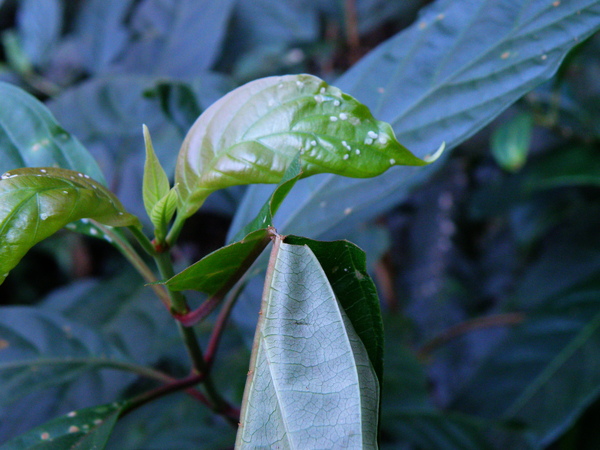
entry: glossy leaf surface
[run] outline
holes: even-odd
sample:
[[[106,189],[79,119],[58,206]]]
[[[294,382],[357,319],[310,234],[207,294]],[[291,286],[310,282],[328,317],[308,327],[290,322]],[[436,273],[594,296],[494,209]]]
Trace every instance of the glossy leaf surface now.
[[[229,93],[206,110],[191,128],[181,148],[176,169],[176,177],[184,204],[182,213],[187,217],[198,209],[211,192],[231,186],[256,183],[275,183],[279,181],[295,156],[300,151],[303,177],[321,173],[331,173],[352,177],[372,177],[380,174],[395,165],[422,165],[427,164],[413,155],[396,141],[393,131],[388,124],[375,120],[367,108],[354,99],[316,77],[308,75],[269,77],[251,82]]]
[[[172,290],[178,291],[191,289],[200,291],[210,295],[217,293],[220,289],[227,285],[230,280],[238,278],[260,254],[270,240],[270,232],[266,229],[260,229],[249,234],[242,240],[224,247],[208,255],[164,283]]]
[[[335,82],[338,87],[363,102],[377,118],[391,124],[399,140],[418,156],[426,155],[445,141],[449,150],[475,133],[516,100],[553,75],[567,52],[599,28],[600,4],[594,0],[580,0],[556,2],[519,0],[510,2],[510,8],[498,0],[471,0],[465,1],[439,0],[424,10],[414,24],[372,51]],[[411,188],[428,178],[440,165],[434,164],[425,168],[396,167],[375,179],[349,179],[326,175],[300,182],[294,190],[294,197],[282,205],[280,215],[284,220],[276,224],[280,232],[317,237],[340,238],[359,223],[372,218],[403,200]],[[253,216],[270,191],[262,186],[251,186],[231,228],[234,233]]]
[[[97,164],[85,148],[73,137],[62,128],[45,106],[33,97],[20,89],[7,83],[0,82],[0,173],[13,169],[25,167],[58,167],[83,172],[103,184],[104,178]]]
[[[284,241],[289,244],[308,246],[314,254],[326,275],[329,282],[340,304],[368,353],[370,361],[377,375],[380,385],[383,383],[383,357],[384,347],[383,326],[379,301],[375,285],[367,272],[366,257],[365,253],[355,245],[347,241],[322,242],[294,236],[287,236]]]
[[[236,444],[237,448],[267,448],[271,447],[292,448],[377,448],[379,385],[367,353],[345,313],[317,259],[308,247],[275,242],[267,278],[242,409]]]
[[[127,226],[140,224],[137,219],[125,211],[117,198],[105,188],[85,174],[64,169],[48,168],[26,168],[6,172],[0,179],[0,283],[4,280],[10,271],[20,260],[31,247],[70,223],[83,218],[93,219],[109,226]]]
[[[43,450],[82,449],[103,449],[119,416],[124,404],[114,403],[106,405],[102,405],[71,412],[64,416],[52,420],[0,446],[1,450],[24,450],[33,448]]]

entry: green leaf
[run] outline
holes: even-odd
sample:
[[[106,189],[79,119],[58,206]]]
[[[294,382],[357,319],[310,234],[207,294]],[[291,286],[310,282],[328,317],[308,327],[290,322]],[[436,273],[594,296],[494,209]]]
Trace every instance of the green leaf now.
[[[213,296],[231,281],[239,278],[259,255],[269,242],[271,233],[266,229],[259,229],[249,234],[242,240],[226,246],[210,254],[165,282],[169,289],[176,291],[192,289],[200,291]]]
[[[1,445],[0,450],[22,450],[29,449],[52,450],[77,449],[100,449],[104,448],[117,421],[126,403],[112,403],[106,405],[102,405],[71,412],[64,416],[54,419],[31,430]]]
[[[508,8],[505,2],[494,0],[439,0],[423,10],[416,22],[372,51],[335,82],[338,87],[364,103],[376,117],[391,124],[399,140],[418,156],[426,155],[445,141],[451,150],[479,130],[515,101],[554,74],[568,51],[599,29],[600,4],[594,0],[574,0],[565,2],[513,0]],[[358,180],[325,175],[316,180],[298,183],[293,194],[281,207],[280,217],[285,218],[277,226],[279,232],[331,239],[342,237],[358,224],[377,216],[402,201],[413,187],[427,179],[442,164],[433,164],[425,168],[396,167],[375,179]],[[248,222],[267,196],[268,189],[261,186],[250,186],[232,226],[232,234]]]
[[[233,241],[239,240],[251,232],[273,225],[273,217],[276,213],[279,207],[285,198],[299,179],[301,175],[301,164],[298,154],[286,171],[280,183],[263,206],[255,218],[251,221],[234,236]]]
[[[178,200],[178,196],[177,187],[174,187],[162,198],[155,204],[150,214],[150,218],[155,228],[156,237],[161,241],[165,238],[168,225],[174,215],[177,208]]]
[[[66,225],[79,219],[88,218],[110,226],[138,226],[139,222],[137,218],[127,213],[117,198],[100,184],[93,180],[86,174],[63,169],[49,168],[25,168],[6,172],[0,179],[0,283],[5,279],[11,269],[16,265],[32,246],[51,235]]]
[[[379,300],[375,285],[367,272],[366,255],[359,247],[347,241],[321,242],[295,236],[286,236],[283,242],[295,245],[305,245],[309,247],[315,256],[326,275],[335,295],[361,341],[365,347],[372,365],[377,375],[380,385],[383,385],[383,362],[384,344],[383,325]]]
[[[548,300],[528,316],[525,322],[500,343],[483,363],[454,402],[454,408],[487,418],[501,419],[522,425],[534,432],[540,446],[545,447],[572,425],[573,421],[600,395],[600,358],[597,351],[600,346],[600,313],[598,307],[600,287],[597,275],[590,282]]]
[[[372,177],[380,174],[395,165],[423,165],[427,163],[417,158],[396,141],[393,131],[388,124],[375,120],[367,108],[354,99],[316,77],[307,75],[261,78],[231,92],[207,109],[192,126],[179,153],[176,170],[176,181],[180,186],[183,203],[182,214],[186,217],[195,212],[203,203],[210,193],[230,186],[257,183],[277,183],[299,151],[304,178],[319,173],[331,173],[352,177]]]
[[[146,158],[144,167],[143,186],[143,200],[146,211],[149,217],[152,218],[154,209],[157,203],[169,194],[170,186],[168,178],[155,153],[149,131],[145,124],[143,130],[146,154]],[[153,221],[156,228],[160,227]]]
[[[236,444],[237,448],[377,448],[379,385],[367,353],[345,313],[316,257],[308,247],[280,243],[277,237],[267,278],[244,397]]]
[[[531,142],[531,136],[533,125],[533,117],[528,111],[517,115],[499,126],[494,132],[491,138],[491,150],[494,157],[499,165],[506,170],[513,172],[519,171],[525,163]]]
[[[104,184],[104,178],[97,164],[84,147],[73,137],[61,128],[47,108],[35,98],[18,88],[6,83],[0,82],[0,173],[16,168],[27,167],[59,167],[84,173]]]

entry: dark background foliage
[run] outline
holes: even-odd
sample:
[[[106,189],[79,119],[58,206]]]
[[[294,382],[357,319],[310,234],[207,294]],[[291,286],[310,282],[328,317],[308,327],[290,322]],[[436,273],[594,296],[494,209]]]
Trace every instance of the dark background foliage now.
[[[334,83],[371,107],[378,118],[392,123],[402,143],[422,156],[444,140],[454,149],[430,169],[391,171],[379,180],[342,182],[326,176],[301,185],[279,212],[280,230],[317,238],[347,238],[365,249],[382,300],[386,337],[381,443],[385,448],[598,448],[600,365],[600,39],[589,31],[600,26],[598,2],[580,2],[587,11],[570,23],[569,33],[582,38],[563,61],[561,56],[569,47],[562,23],[538,24],[533,32],[523,24],[501,31],[502,23],[477,27],[477,19],[511,2],[480,1],[476,13],[460,2],[439,1],[417,15],[430,2],[369,0],[323,1],[273,0],[0,0],[2,43],[0,78],[18,85],[45,101],[62,125],[81,140],[99,162],[109,185],[131,212],[144,217],[140,191],[143,160],[142,122],[149,126],[159,158],[171,174],[181,140],[194,119],[217,98],[246,81],[267,75],[308,72]],[[186,360],[169,317],[108,244],[63,231],[33,249],[0,287],[1,305],[35,305],[38,312],[23,320],[1,312],[4,333],[19,335],[25,326],[64,331],[85,326],[88,338],[77,347],[82,354],[131,355],[137,361],[183,375]],[[145,389],[145,383],[120,371],[71,369],[49,374],[58,381],[41,390],[42,375],[21,378],[0,402],[0,441],[69,410],[98,404]],[[183,395],[173,395],[133,413],[117,426],[111,448],[219,448],[231,445],[235,431]],[[204,209],[187,223],[176,256],[181,267],[222,245],[253,213],[273,187],[232,188],[211,196]],[[214,374],[218,385],[236,402],[241,397],[257,308],[255,288],[251,285],[237,308]],[[59,336],[49,331],[32,345],[41,356]],[[541,76],[530,74],[538,66],[526,64],[537,57]],[[523,73],[521,86],[507,73]],[[547,54],[535,47],[536,39],[543,40]],[[385,40],[385,56],[381,47],[360,60]],[[464,30],[462,41],[452,27]],[[511,103],[492,123],[481,128]]]

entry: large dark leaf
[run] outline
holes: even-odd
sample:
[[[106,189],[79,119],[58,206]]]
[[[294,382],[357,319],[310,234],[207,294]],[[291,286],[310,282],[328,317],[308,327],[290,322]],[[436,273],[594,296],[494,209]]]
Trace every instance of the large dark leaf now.
[[[104,180],[102,173],[94,160],[83,146],[60,126],[46,107],[33,97],[20,89],[9,84],[0,82],[0,173],[13,169],[25,167],[59,167],[82,172],[101,182]]]
[[[600,4],[594,0],[576,0],[567,2],[533,1],[519,0],[508,3],[497,0],[469,0],[461,2],[440,0],[424,11],[416,23],[377,48],[336,81],[336,85],[365,103],[377,118],[391,123],[398,139],[419,157],[435,150],[443,140],[452,148],[476,132],[521,96],[552,76],[568,51],[599,28]],[[301,235],[339,237],[360,222],[372,217],[402,200],[410,188],[429,176],[435,168],[436,163],[428,168],[396,168],[373,180],[352,180],[329,175],[299,183],[292,196],[282,206],[278,228],[282,232]],[[268,189],[254,185],[249,190],[232,228],[232,233],[246,223],[266,198]]]
[[[86,70],[93,73],[105,72],[125,47],[130,37],[130,32],[126,27],[124,22],[134,0],[91,0],[82,3],[80,12],[77,18],[74,36],[81,63]]]
[[[600,346],[600,314],[598,304],[600,286],[596,277],[592,281],[549,299],[528,316],[527,320],[498,345],[469,382],[455,401],[454,406],[458,409],[488,418],[500,419],[522,425],[534,432],[540,445],[547,445],[568,428],[574,420],[600,393],[600,359],[597,351]]]
[[[135,366],[118,350],[101,339],[95,332],[74,322],[65,319],[58,314],[24,307],[2,308],[0,318],[0,332],[2,347],[0,351],[0,402],[3,406],[41,389],[59,385],[75,379],[84,372],[93,369],[122,367],[126,370]]]
[[[19,40],[24,52],[34,64],[44,64],[47,60],[57,42],[61,32],[63,15],[63,6],[60,0],[25,0],[20,2],[20,6],[18,10],[17,20],[19,35]]]
[[[133,29],[139,36],[138,40],[128,47],[123,58],[122,69],[130,73],[139,73],[182,78],[191,78],[206,70],[210,69],[219,53],[221,44],[234,2],[233,0],[222,0],[217,2],[210,0],[177,0],[166,2],[159,0],[144,0],[132,16]]]

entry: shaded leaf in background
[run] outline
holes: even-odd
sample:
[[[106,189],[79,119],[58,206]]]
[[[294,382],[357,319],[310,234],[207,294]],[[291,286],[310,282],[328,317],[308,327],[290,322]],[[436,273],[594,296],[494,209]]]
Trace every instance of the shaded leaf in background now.
[[[95,161],[85,148],[59,125],[53,116],[44,105],[32,96],[18,88],[0,81],[0,172],[25,167],[58,167],[83,172],[103,184],[104,180],[103,175]]]
[[[150,76],[124,74],[93,78],[67,90],[50,102],[49,106],[61,123],[82,140],[101,166],[113,191],[120,197],[128,210],[141,218],[145,218],[141,189],[144,160],[143,150],[144,146],[140,126],[145,123],[152,132],[153,145],[168,175],[174,171],[177,150],[180,146],[183,135],[170,119],[165,116],[158,98],[147,97],[146,93],[156,88],[158,84],[167,83],[171,81]],[[200,108],[205,108],[232,88],[227,78],[213,73],[201,73],[188,83]],[[233,201],[228,196],[216,194],[218,198],[209,201],[210,207],[219,208],[225,213],[231,214]]]
[[[456,409],[491,419],[498,419],[522,425],[534,433],[540,446],[548,445],[570,426],[576,418],[600,393],[600,358],[597,351],[600,346],[600,315],[598,308],[600,286],[596,277],[589,282],[550,298],[529,314],[525,322],[496,347],[493,352],[482,364],[472,379],[465,383],[464,388],[452,404]]]
[[[126,50],[119,65],[119,71],[131,73],[140,73],[187,79],[195,77],[200,73],[211,68],[220,50],[226,27],[234,4],[234,0],[222,0],[217,2],[210,0],[176,0],[167,2],[159,0],[145,0],[136,8],[131,20],[133,30],[139,37]]]
[[[230,448],[235,439],[235,429],[203,407],[195,400],[183,393],[176,393],[156,400],[136,410],[119,420],[109,441],[107,448],[112,449],[182,449],[209,450]]]
[[[19,41],[23,51],[34,65],[43,65],[47,60],[58,40],[63,27],[63,3],[59,0],[22,0],[18,9],[17,20],[18,33]]]
[[[276,242],[272,256],[272,267],[267,276],[261,314],[257,328],[236,443],[236,448],[252,448],[277,445],[293,448],[375,448],[377,444],[377,428],[379,404],[379,384],[365,349],[340,305],[317,259],[308,247]]]
[[[68,448],[95,449],[100,449],[104,448],[123,408],[127,404],[121,403],[112,403],[107,405],[102,405],[71,412],[64,416],[52,420],[19,436],[0,446],[1,450],[24,450],[33,448],[43,450],[60,450]]]
[[[303,176],[307,177],[318,173],[332,173],[352,177],[375,177],[395,165],[426,165],[425,161],[417,158],[396,141],[393,132],[387,123],[377,121],[362,104],[316,77],[308,75],[263,78],[249,83],[231,92],[215,103],[200,116],[188,133],[178,156],[176,175],[183,203],[181,213],[184,218],[194,213],[212,192],[231,186],[258,183],[275,183],[279,181],[296,154],[300,151]]]
[[[195,93],[190,85],[186,83],[174,81],[157,81],[156,85],[144,92],[144,96],[148,98],[157,98],[164,114],[180,131],[183,136],[202,112]]]
[[[295,236],[286,236],[284,242],[294,245],[305,245],[310,248],[326,275],[336,297],[364,346],[381,385],[383,384],[383,365],[384,343],[383,326],[379,301],[375,286],[367,271],[365,253],[355,245],[347,241],[321,242]]]
[[[130,226],[140,226],[138,219],[125,211],[117,198],[103,186],[90,178],[87,174],[64,169],[48,168],[24,168],[6,172],[0,179],[0,229],[2,236],[0,243],[0,283],[5,279],[9,272],[21,259],[31,247],[70,223],[84,218],[93,219],[103,224],[119,227]]]
[[[77,17],[73,37],[81,63],[88,72],[96,74],[108,72],[111,65],[126,46],[132,34],[124,24],[134,0],[90,0],[84,2],[80,5],[81,9]]]
[[[533,125],[533,116],[527,112],[517,114],[507,122],[500,125],[494,132],[491,138],[491,151],[498,164],[506,170],[513,172],[518,171],[525,164],[531,141],[531,136]]]
[[[335,83],[339,88],[362,101],[378,119],[391,123],[398,139],[419,157],[435,150],[444,140],[451,149],[479,130],[520,97],[553,75],[567,52],[599,28],[600,4],[594,0],[578,0],[567,2],[529,1],[521,0],[512,2],[509,9],[504,2],[493,0],[470,0],[463,2],[440,0],[422,11],[416,23],[379,46],[354,66]],[[277,228],[284,233],[331,238],[341,237],[359,223],[371,218],[401,201],[410,189],[431,175],[442,164],[434,164],[427,168],[396,168],[372,180],[355,180],[326,175],[299,183],[292,196],[282,206]],[[265,187],[251,186],[232,224],[232,234],[253,216],[268,194]],[[345,214],[349,207],[353,213]]]
[[[0,316],[0,326],[2,341],[0,368],[0,401],[3,406],[39,390],[74,380],[88,370],[121,366],[126,367],[132,364],[117,349],[105,342],[93,331],[53,312],[24,307],[4,307]]]

